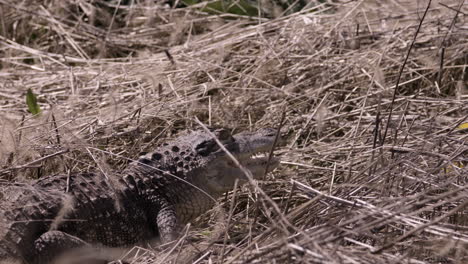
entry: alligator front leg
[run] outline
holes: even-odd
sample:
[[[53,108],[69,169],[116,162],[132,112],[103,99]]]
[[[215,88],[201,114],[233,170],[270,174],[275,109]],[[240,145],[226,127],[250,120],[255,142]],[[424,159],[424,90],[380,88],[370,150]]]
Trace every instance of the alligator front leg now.
[[[158,230],[160,237],[161,241],[164,243],[173,241],[177,239],[178,233],[177,231],[178,223],[175,210],[173,206],[165,206],[158,212],[156,218]]]
[[[107,263],[107,261],[101,258],[100,258],[98,249],[93,249],[90,244],[76,237],[60,231],[50,231],[43,234],[37,239],[34,242],[34,249],[30,252],[24,252],[25,259],[27,263],[41,264],[48,263]],[[83,258],[85,250],[87,252],[85,259]],[[94,253],[90,258],[89,253]],[[83,249],[83,252],[78,252]]]
[[[148,197],[149,205],[148,210],[150,222],[157,231],[161,242],[165,243],[173,241],[177,239],[178,234],[177,230],[178,226],[178,222],[175,209],[168,201],[161,197],[157,195],[152,195]],[[154,222],[151,223],[151,221],[156,221]]]

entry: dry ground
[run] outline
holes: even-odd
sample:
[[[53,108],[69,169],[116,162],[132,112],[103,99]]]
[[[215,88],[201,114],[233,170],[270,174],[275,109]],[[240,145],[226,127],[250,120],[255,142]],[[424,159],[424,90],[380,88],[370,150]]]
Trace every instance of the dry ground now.
[[[282,161],[281,166],[257,186],[245,186],[221,199],[219,206],[193,223],[181,242],[173,247],[146,249],[134,248],[137,256],[132,263],[362,263],[468,263],[468,147],[466,126],[468,111],[468,3],[462,0],[432,1],[415,1],[314,1],[302,12],[275,18],[252,18],[227,13],[208,14],[195,7],[172,9],[146,1],[108,1],[38,0],[20,1],[0,0],[0,177],[5,181],[26,181],[56,172],[121,169],[140,152],[147,151],[183,130],[197,128],[196,117],[207,125],[228,127],[236,131],[280,126],[286,143],[275,151]],[[28,113],[25,99],[28,88],[36,94],[42,113],[35,117]]]

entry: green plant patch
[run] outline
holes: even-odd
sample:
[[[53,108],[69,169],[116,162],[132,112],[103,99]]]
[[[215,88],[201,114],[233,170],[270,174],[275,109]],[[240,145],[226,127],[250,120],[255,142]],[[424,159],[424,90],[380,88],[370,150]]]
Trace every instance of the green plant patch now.
[[[28,89],[26,96],[26,103],[28,107],[29,112],[34,115],[36,115],[40,113],[41,111],[40,106],[38,105],[36,96],[34,94],[31,89]]]

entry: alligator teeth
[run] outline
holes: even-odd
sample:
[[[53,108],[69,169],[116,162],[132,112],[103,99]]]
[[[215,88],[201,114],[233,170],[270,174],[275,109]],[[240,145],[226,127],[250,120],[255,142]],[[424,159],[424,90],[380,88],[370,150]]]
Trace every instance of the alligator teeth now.
[[[256,153],[252,155],[251,158],[254,159],[260,158],[264,158],[268,157],[268,154],[266,153]]]

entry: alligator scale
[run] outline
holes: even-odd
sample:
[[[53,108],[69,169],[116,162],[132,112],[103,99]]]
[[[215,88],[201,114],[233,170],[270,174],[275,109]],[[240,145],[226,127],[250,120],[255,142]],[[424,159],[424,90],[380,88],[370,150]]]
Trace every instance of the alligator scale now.
[[[28,264],[51,263],[64,253],[77,249],[90,247],[107,248],[122,248],[158,238],[165,242],[176,239],[181,226],[210,209],[215,203],[215,198],[232,189],[236,179],[245,180],[247,176],[235,164],[218,143],[219,142],[246,168],[251,171],[254,178],[262,177],[267,167],[272,171],[279,163],[277,159],[272,158],[267,166],[267,157],[255,157],[256,154],[271,151],[277,130],[269,129],[262,129],[255,132],[245,132],[233,135],[227,129],[213,129],[211,133],[203,131],[195,131],[165,144],[152,152],[140,157],[115,177],[109,177],[97,172],[51,176],[43,178],[14,193],[16,206],[10,210],[0,210],[0,263],[6,259],[15,259]]]

